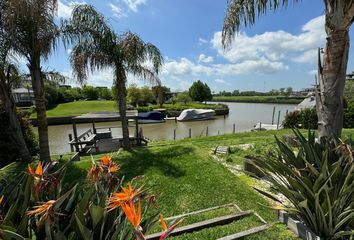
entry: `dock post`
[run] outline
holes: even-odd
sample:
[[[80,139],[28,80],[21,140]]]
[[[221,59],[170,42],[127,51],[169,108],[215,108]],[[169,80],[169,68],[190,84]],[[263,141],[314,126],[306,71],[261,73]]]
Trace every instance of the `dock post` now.
[[[287,108],[286,113],[287,116],[289,111],[289,110]]]
[[[135,121],[135,125],[136,123],[135,127],[136,137],[137,145],[140,146],[141,146],[141,139],[139,135],[139,126],[138,119],[136,116]]]
[[[78,139],[77,132],[76,122],[73,122],[73,130],[75,143],[78,143]],[[78,146],[79,145],[75,144],[75,151],[78,152],[79,152]]]
[[[277,131],[279,128],[280,119],[280,115],[281,111],[279,109],[278,116],[277,127]]]
[[[72,134],[67,135],[69,136],[69,141],[71,142],[73,139]],[[74,152],[74,148],[72,144],[70,144],[70,148],[71,152]]]
[[[174,129],[173,141],[174,140],[176,140],[176,129]]]
[[[273,107],[272,120],[272,126],[274,124],[275,110],[275,106]]]
[[[236,129],[235,122],[233,125],[233,134],[235,134]]]
[[[208,136],[209,132],[208,125],[206,128],[206,136]]]
[[[260,130],[261,132],[261,129],[262,123],[260,122],[259,132]]]
[[[97,134],[96,127],[95,126],[95,122],[92,122],[93,133],[96,134]]]
[[[177,117],[175,115],[175,123],[177,123]]]
[[[189,130],[189,137],[190,139],[192,134],[190,133],[192,132],[190,127]]]
[[[218,130],[218,135],[220,135],[220,130]]]

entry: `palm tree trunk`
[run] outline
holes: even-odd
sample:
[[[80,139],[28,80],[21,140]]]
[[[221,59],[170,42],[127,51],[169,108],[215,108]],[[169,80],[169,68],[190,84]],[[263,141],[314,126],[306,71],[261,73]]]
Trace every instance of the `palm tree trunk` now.
[[[119,111],[121,119],[122,126],[123,142],[123,149],[128,151],[131,150],[131,145],[129,137],[128,118],[127,120],[126,111],[126,97],[127,93],[126,86],[126,79],[125,70],[118,66],[116,68],[116,75],[115,84],[117,92],[117,98]]]
[[[320,77],[320,95],[318,100],[317,111],[319,121],[319,125],[318,129],[320,137],[340,137],[343,126],[343,96],[345,84],[349,49],[349,35],[347,30],[337,29],[333,29],[333,25],[326,23],[327,38],[327,42],[324,55],[324,64],[322,74]]]
[[[8,131],[10,138],[13,142],[22,160],[22,161],[29,162],[32,160],[31,155],[27,147],[17,114],[16,111],[16,107],[15,102],[13,98],[5,85],[0,80],[0,98],[8,118]]]
[[[51,161],[49,148],[48,127],[46,113],[45,99],[44,84],[43,80],[41,77],[41,73],[40,62],[39,60],[29,66],[30,70],[35,97],[35,103],[37,115],[38,132],[39,138],[39,146],[40,148],[39,153],[40,157],[40,161],[45,161],[43,162]]]

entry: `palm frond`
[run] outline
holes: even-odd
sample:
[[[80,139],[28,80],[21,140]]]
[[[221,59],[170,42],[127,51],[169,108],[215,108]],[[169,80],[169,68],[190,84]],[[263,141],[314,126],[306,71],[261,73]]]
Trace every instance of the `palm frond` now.
[[[87,74],[90,70],[92,72],[96,70],[100,70],[109,67],[113,64],[111,56],[106,54],[102,51],[95,45],[83,42],[81,42],[74,47],[70,57],[70,61],[73,68],[73,74],[78,80],[81,85],[87,78]]]
[[[290,1],[294,2],[298,2],[302,0],[229,0],[226,15],[224,19],[224,23],[222,33],[222,43],[224,48],[228,47],[231,43],[235,35],[240,29],[243,24],[246,27],[254,25],[256,16],[264,15],[270,10],[276,11],[278,8],[282,7],[286,8]]]

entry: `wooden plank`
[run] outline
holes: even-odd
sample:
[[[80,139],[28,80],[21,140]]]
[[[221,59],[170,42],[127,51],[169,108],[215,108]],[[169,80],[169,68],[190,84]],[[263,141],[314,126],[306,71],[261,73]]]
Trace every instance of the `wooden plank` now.
[[[254,234],[261,232],[269,228],[270,228],[271,225],[269,224],[265,224],[258,227],[255,227],[248,230],[244,231],[234,234],[224,237],[217,239],[218,240],[230,240],[243,239],[243,238],[248,236]]]
[[[191,233],[195,231],[198,231],[203,229],[217,226],[221,225],[225,225],[249,215],[253,212],[251,211],[246,211],[235,214],[223,216],[199,222],[181,227],[175,229],[170,235],[171,236],[176,236],[181,235],[187,233]],[[161,237],[162,232],[154,234],[153,234],[146,236],[146,240],[157,240]]]
[[[182,218],[189,216],[198,214],[215,210],[223,208],[236,208],[239,212],[243,212],[242,211],[237,205],[233,203],[229,203],[229,204],[222,205],[208,208],[195,211],[187,213],[174,216],[165,218],[163,219],[168,220],[172,220]]]

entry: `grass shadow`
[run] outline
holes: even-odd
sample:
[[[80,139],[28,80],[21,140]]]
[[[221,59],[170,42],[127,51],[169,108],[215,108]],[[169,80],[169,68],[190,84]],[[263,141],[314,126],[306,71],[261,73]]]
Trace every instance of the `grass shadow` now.
[[[181,168],[176,161],[176,159],[186,154],[188,154],[194,151],[193,147],[179,146],[175,146],[172,148],[165,148],[161,149],[157,152],[150,148],[135,150],[131,151],[129,156],[126,157],[120,161],[121,167],[120,174],[129,180],[137,176],[143,175],[148,171],[153,168],[157,171],[161,172],[163,174],[161,175],[177,178],[184,176],[186,174],[185,170],[181,169]]]

